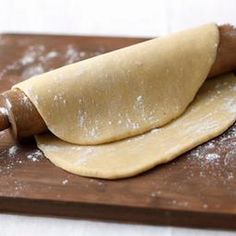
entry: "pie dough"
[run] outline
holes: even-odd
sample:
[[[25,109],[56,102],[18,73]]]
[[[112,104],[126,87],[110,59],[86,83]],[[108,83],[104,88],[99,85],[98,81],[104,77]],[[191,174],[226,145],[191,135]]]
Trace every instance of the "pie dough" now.
[[[108,144],[92,146],[83,146],[70,144],[59,139],[51,134],[40,135],[36,137],[38,146],[49,160],[57,166],[62,168],[70,172],[84,176],[88,176],[111,179],[134,176],[159,164],[165,163],[172,160],[187,151],[221,134],[236,120],[236,76],[229,74],[206,82],[200,90],[195,100],[188,108],[184,114],[172,122],[160,128],[155,129],[139,136]]]
[[[35,77],[18,84],[14,87],[22,90],[30,99],[35,106],[47,125],[48,129],[56,136],[65,141],[77,144],[99,144],[122,139],[146,132],[153,128],[163,126],[183,113],[194,97],[207,76],[212,65],[215,61],[219,38],[218,27],[214,24],[208,24],[200,27],[151,40],[73,64]]]
[[[129,177],[149,169],[159,164],[167,162],[196,146],[220,134],[228,128],[236,119],[236,77],[231,74],[206,82],[200,90],[195,100],[193,100],[206,78],[215,59],[219,40],[218,27],[214,24],[208,24],[194,29],[151,40],[67,66],[58,69],[35,77],[16,85],[12,89],[20,89],[27,95],[35,106],[52,133],[36,136],[38,146],[44,153],[47,158],[56,165],[68,171],[79,175],[111,179]]]

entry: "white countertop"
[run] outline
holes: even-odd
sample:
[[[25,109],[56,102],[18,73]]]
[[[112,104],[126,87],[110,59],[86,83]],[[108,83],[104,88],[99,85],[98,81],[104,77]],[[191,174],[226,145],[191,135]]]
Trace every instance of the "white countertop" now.
[[[0,12],[0,32],[23,32],[46,33],[74,34],[99,35],[130,36],[154,36],[190,27],[209,22],[213,22],[222,23],[229,22],[236,25],[235,0],[124,0],[115,1],[109,0],[43,0],[38,1],[28,0],[0,0],[1,5]],[[85,236],[90,235],[107,235],[111,236],[120,235],[142,235],[182,236],[186,235],[191,236],[197,235],[218,236],[222,235],[227,236],[236,235],[236,231],[222,231],[178,228],[174,227],[149,226],[143,225],[110,223],[80,220],[76,219],[69,219],[29,216],[25,216],[6,214],[0,214],[0,235],[6,236],[15,235],[20,236],[55,235],[59,236],[64,235],[81,235]]]
[[[91,236],[89,235],[98,236],[107,236],[105,235],[114,236],[157,236],[203,236],[235,236],[236,232],[230,231],[200,230],[202,229],[191,229],[172,227],[156,226],[152,226],[132,224],[104,223],[106,222],[80,220],[76,219],[69,219],[41,217],[31,216],[24,216],[5,214],[0,214],[0,235],[3,236],[43,236],[53,235],[60,236]]]

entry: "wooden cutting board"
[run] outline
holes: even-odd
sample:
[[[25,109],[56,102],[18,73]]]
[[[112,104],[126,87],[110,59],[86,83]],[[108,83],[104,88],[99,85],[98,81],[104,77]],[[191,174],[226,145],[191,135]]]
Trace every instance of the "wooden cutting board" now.
[[[205,144],[167,164],[159,166],[139,176],[122,180],[110,181],[80,177],[66,172],[56,167],[48,161],[36,147],[34,140],[20,145],[13,141],[8,131],[0,132],[0,212],[9,212],[87,218],[92,219],[133,222],[168,225],[195,227],[206,227],[236,229],[236,125],[224,134],[212,141]],[[33,75],[42,73],[64,65],[145,40],[146,39],[95,37],[36,35],[25,35],[3,34],[0,38],[0,92],[7,90],[14,84]]]

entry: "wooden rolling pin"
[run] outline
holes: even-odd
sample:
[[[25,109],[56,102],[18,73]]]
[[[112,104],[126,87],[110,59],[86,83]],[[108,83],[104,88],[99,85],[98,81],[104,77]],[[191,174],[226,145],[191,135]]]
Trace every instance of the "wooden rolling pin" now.
[[[0,131],[11,127],[14,135],[17,139],[22,140],[22,138],[26,138],[36,134],[42,133],[47,131],[47,127],[45,123],[40,115],[34,106],[31,102],[22,91],[18,90],[9,90],[0,95]],[[212,77],[228,72],[232,71],[236,69],[236,28],[230,25],[219,26],[220,42],[217,51],[217,56],[215,62],[212,67],[208,76],[208,78]]]

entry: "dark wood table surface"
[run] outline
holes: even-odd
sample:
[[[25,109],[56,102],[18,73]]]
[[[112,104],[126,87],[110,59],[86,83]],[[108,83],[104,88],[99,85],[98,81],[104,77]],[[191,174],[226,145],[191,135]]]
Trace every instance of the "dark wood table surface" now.
[[[0,211],[27,214],[47,215],[85,218],[99,220],[106,220],[180,226],[236,229],[236,126],[232,126],[230,130],[214,140],[203,145],[167,164],[159,166],[136,177],[115,181],[80,177],[66,172],[50,163],[37,148],[33,139],[24,144],[17,144],[12,138],[8,130],[0,133]],[[89,37],[73,36],[27,35],[3,34],[0,37],[0,92],[10,89],[12,85],[33,75],[42,73],[72,62],[78,61],[112,50],[142,41],[145,39],[131,38]]]

